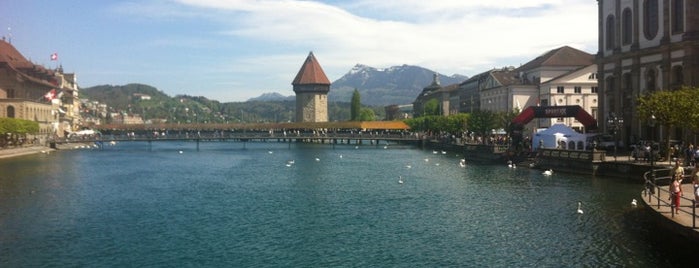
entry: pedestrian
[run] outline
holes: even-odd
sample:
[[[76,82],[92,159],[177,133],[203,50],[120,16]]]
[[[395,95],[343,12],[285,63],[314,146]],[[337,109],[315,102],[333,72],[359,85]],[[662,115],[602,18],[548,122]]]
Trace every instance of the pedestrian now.
[[[679,213],[679,209],[681,197],[682,196],[681,185],[681,180],[677,175],[670,186],[670,191],[672,206],[674,207],[675,213],[675,214]]]
[[[694,205],[695,207],[699,206],[699,169],[694,169],[693,179],[693,191],[695,199],[694,201]]]
[[[680,163],[683,160],[677,159],[676,162],[675,166],[672,173],[675,180],[679,180],[681,184],[684,174],[684,169]]]

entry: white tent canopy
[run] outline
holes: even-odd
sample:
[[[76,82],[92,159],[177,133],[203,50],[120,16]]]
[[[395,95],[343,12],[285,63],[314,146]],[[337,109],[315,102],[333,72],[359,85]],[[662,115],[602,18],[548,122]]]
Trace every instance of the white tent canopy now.
[[[534,151],[541,147],[548,149],[554,149],[556,148],[572,150],[584,150],[587,135],[577,132],[571,128],[563,124],[555,124],[548,128],[537,132],[532,139],[532,147]],[[565,142],[565,147],[558,146]]]

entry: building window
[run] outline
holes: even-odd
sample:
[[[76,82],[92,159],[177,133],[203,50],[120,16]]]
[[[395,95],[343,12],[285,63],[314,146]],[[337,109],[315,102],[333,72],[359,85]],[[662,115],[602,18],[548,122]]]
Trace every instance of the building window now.
[[[559,117],[555,120],[558,122],[563,122],[564,120],[564,118],[563,117]]]
[[[675,0],[673,1],[672,12],[672,32],[675,33],[680,33],[684,31],[684,0]]]
[[[581,93],[581,87],[579,86],[575,86],[574,89],[574,93],[579,93],[577,94]]]
[[[645,0],[644,5],[644,13],[643,18],[644,32],[646,39],[650,40],[654,39],[657,35],[659,28],[659,14],[658,0]]]
[[[591,93],[598,93],[598,87],[596,86],[592,86],[591,89]]]
[[[588,80],[597,80],[597,73],[592,73],[588,76]]]
[[[653,69],[649,69],[646,75],[646,90],[651,91],[655,91],[656,89],[656,74],[654,70]]]
[[[557,93],[562,93],[560,94],[564,93],[564,86],[558,86],[557,89]]]
[[[7,118],[14,118],[15,116],[15,108],[12,106],[8,106],[7,109]]]
[[[623,45],[627,45],[631,43],[632,31],[632,14],[630,9],[626,8],[623,12],[622,17],[622,43]]]
[[[606,24],[606,36],[605,34],[606,48],[607,50],[611,50],[614,49],[615,45],[614,39],[615,35],[614,26],[615,22],[614,21],[614,16],[611,15],[607,17]]]

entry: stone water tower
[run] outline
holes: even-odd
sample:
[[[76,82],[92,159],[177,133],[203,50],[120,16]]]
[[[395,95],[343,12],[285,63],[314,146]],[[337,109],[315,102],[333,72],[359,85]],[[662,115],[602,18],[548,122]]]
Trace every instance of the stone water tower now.
[[[294,91],[296,95],[296,122],[328,122],[328,106],[327,95],[331,84],[320,65],[311,51],[292,83]]]

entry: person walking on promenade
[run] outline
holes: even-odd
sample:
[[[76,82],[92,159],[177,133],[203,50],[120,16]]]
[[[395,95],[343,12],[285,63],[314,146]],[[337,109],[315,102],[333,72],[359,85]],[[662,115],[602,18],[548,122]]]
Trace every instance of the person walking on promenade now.
[[[680,161],[678,158],[672,172],[673,180],[669,187],[672,205],[675,209],[675,213],[679,213],[679,207],[682,194],[681,188],[681,184],[684,174],[684,168],[680,165]]]
[[[678,178],[680,177],[675,177],[675,178],[670,186],[670,191],[671,197],[672,207],[674,207],[675,213],[676,215],[679,211],[680,202],[682,194],[681,187],[681,179]]]
[[[673,179],[677,179],[681,182],[683,178],[684,174],[684,169],[682,165],[679,163],[683,160],[678,159],[675,164],[675,166],[672,173],[673,175]]]
[[[695,207],[699,206],[699,169],[696,169],[695,167],[693,174],[692,179],[693,177],[693,191],[695,200],[694,201],[694,205]]]

